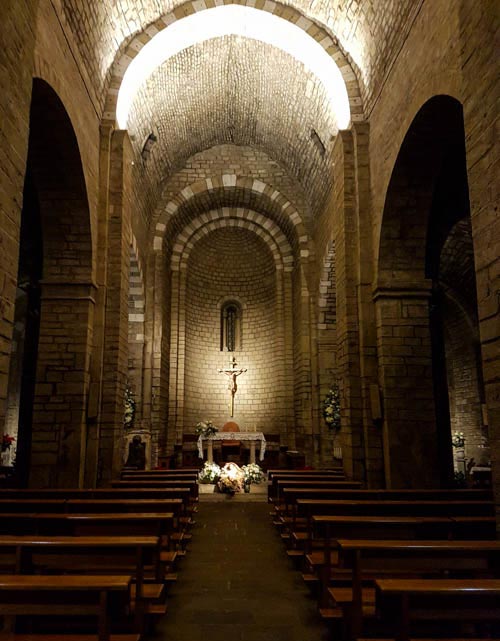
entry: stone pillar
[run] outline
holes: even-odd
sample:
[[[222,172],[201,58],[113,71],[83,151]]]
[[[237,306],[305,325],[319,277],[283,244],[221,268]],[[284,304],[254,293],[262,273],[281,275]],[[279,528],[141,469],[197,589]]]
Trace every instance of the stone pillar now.
[[[1,5],[2,25],[0,32],[0,48],[2,52],[2,84],[4,88],[0,95],[0,136],[2,140],[0,147],[0,245],[2,249],[2,268],[0,276],[0,432],[2,431],[5,416],[13,324],[15,306],[18,263],[20,222],[23,203],[23,187],[26,170],[26,161],[28,149],[30,111],[34,60],[36,16],[39,0],[3,0]]]
[[[498,172],[500,153],[498,142],[498,87],[497,66],[491,62],[496,59],[498,3],[494,0],[484,0],[479,4],[461,0],[460,11],[461,46],[464,105],[464,115],[471,214],[475,261],[482,360],[490,444],[492,453],[493,483],[497,508],[497,529],[500,535],[500,269],[500,216],[498,210]]]
[[[372,295],[373,287],[373,271],[374,259],[371,209],[369,150],[369,124],[357,122],[352,126],[353,138],[356,214],[356,279],[359,337],[359,354],[363,423],[363,436],[366,482],[369,487],[382,487],[384,478],[383,461],[382,432],[380,421],[374,420],[371,393],[376,393],[378,389],[378,372],[375,312]]]
[[[93,319],[95,300],[95,284],[89,283],[42,281],[41,312],[40,331],[33,419],[30,485],[34,487],[81,487],[83,482],[86,436],[86,412]]]
[[[335,217],[334,236],[336,259],[336,272],[337,368],[340,384],[341,408],[341,428],[340,437],[345,471],[348,477],[364,481],[366,472],[363,433],[363,402],[361,388],[359,346],[359,327],[356,265],[357,261],[357,243],[354,156],[354,148],[352,134],[349,130],[339,133],[333,152],[334,184],[332,199],[330,205],[332,213]]]
[[[90,375],[91,379],[89,393],[85,480],[85,487],[96,487],[99,473],[99,431],[101,414],[102,374],[106,325],[106,307],[108,248],[108,241],[109,227],[108,223],[109,205],[109,181],[111,146],[113,131],[113,125],[102,125],[100,131],[99,178],[99,190],[97,240],[96,280],[97,284],[95,313],[94,318],[94,335],[92,359],[90,366]]]
[[[386,484],[387,488],[435,487],[439,485],[439,467],[433,382],[432,353],[429,319],[430,288],[421,287],[410,290],[378,289],[375,293],[379,364],[379,377],[382,390],[384,413],[384,457]]]
[[[99,482],[104,483],[116,477],[122,465],[121,455],[123,430],[124,402],[124,395],[128,366],[128,309],[131,231],[130,226],[130,193],[132,150],[127,132],[123,131],[115,131],[112,136],[111,146],[109,195],[107,273],[106,286],[107,290],[102,385],[102,394],[99,436]]]

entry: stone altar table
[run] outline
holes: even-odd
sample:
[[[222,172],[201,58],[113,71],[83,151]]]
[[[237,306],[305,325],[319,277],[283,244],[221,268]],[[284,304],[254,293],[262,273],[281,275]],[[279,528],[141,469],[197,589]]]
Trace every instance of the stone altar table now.
[[[259,460],[263,462],[266,448],[266,441],[263,432],[220,432],[207,437],[200,435],[197,442],[199,457],[203,459],[203,441],[207,441],[207,459],[209,462],[213,462],[213,442],[226,440],[233,441],[250,441],[250,462],[255,464],[256,454],[256,443],[260,441],[260,451]]]

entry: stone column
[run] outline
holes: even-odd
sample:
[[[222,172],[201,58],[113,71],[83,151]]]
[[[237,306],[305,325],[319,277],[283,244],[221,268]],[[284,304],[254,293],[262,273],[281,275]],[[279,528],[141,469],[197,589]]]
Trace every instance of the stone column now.
[[[81,487],[83,483],[86,437],[86,413],[92,331],[96,289],[93,283],[42,281],[41,312],[40,331],[33,419],[30,485],[37,487]]]
[[[2,140],[0,147],[0,245],[2,249],[2,271],[0,277],[0,429],[2,432],[5,415],[13,323],[15,306],[19,248],[19,237],[27,154],[28,148],[30,109],[34,62],[36,18],[39,0],[2,0],[2,28],[0,32],[0,47],[2,51],[2,85],[4,89],[0,94],[0,136]]]
[[[363,401],[362,397],[359,346],[359,325],[356,266],[357,260],[357,249],[354,152],[352,133],[347,130],[339,133],[333,152],[334,176],[334,188],[330,206],[335,219],[333,232],[334,236],[336,256],[336,270],[337,368],[340,382],[341,402],[341,419],[342,425],[340,435],[344,466],[347,475],[354,479],[365,480],[365,461],[363,425]]]
[[[482,360],[490,444],[492,453],[493,483],[497,508],[497,529],[500,535],[500,215],[498,209],[498,174],[500,155],[498,143],[498,77],[497,66],[491,62],[496,59],[498,6],[495,0],[485,0],[478,4],[462,0],[460,4],[461,54],[463,79],[464,115],[470,202],[475,261]]]
[[[131,231],[130,226],[130,194],[132,150],[127,132],[123,131],[115,131],[112,136],[111,146],[109,193],[107,264],[106,287],[107,291],[102,380],[102,394],[99,433],[99,482],[104,483],[116,477],[122,465],[121,455],[123,430],[124,402],[124,395],[128,366],[128,309]]]
[[[409,290],[379,289],[375,292],[379,364],[379,377],[382,390],[384,413],[384,459],[386,484],[387,488],[422,487],[437,487],[439,483],[439,468],[433,380],[431,339],[429,321],[430,288],[422,287]]]

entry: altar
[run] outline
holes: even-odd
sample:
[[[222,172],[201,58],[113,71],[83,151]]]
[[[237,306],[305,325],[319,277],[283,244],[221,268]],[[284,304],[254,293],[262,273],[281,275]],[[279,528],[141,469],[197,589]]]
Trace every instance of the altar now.
[[[256,463],[256,446],[258,441],[260,444],[259,460],[263,462],[266,448],[266,441],[263,432],[238,432],[222,432],[207,436],[200,435],[197,442],[199,458],[203,459],[203,442],[207,441],[207,460],[213,463],[213,443],[217,441],[248,441],[250,445],[250,463]]]

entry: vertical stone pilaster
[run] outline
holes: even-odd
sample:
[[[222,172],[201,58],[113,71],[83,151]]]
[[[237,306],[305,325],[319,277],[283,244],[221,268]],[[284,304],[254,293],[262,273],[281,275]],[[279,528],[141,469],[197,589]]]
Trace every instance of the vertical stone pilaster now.
[[[357,243],[356,278],[359,332],[359,352],[363,421],[363,440],[366,471],[366,481],[369,487],[382,487],[384,474],[383,467],[382,434],[381,426],[374,423],[370,397],[370,385],[378,385],[377,343],[376,335],[375,310],[372,297],[373,267],[373,248],[371,208],[369,151],[369,127],[367,123],[354,123],[353,130],[356,206],[356,239]]]
[[[3,0],[2,5],[2,27],[0,31],[0,46],[2,61],[2,84],[4,88],[0,95],[0,137],[2,141],[0,148],[0,244],[2,255],[0,278],[0,431],[3,432],[5,416],[16,292],[21,214],[23,205],[23,186],[25,178],[29,133],[30,108],[34,62],[35,37],[34,30],[39,0]]]
[[[81,487],[83,482],[86,436],[86,412],[89,377],[89,364],[91,351],[95,288],[94,284],[86,283],[44,281],[42,287],[41,318],[33,419],[30,485],[37,487]]]
[[[379,374],[384,406],[384,457],[386,484],[388,488],[410,487],[437,487],[439,483],[439,469],[432,366],[432,350],[429,320],[430,289],[421,288],[412,290],[378,290],[375,295],[378,340]]]
[[[128,366],[128,309],[131,233],[130,190],[132,150],[126,131],[114,131],[112,137],[111,144],[108,229],[108,261],[106,285],[107,289],[102,388],[99,452],[100,482],[105,482],[116,476],[122,464],[121,457],[121,440],[123,432],[124,392]]]
[[[109,125],[102,125],[100,132],[99,178],[99,191],[97,237],[96,279],[97,286],[94,319],[94,340],[92,356],[90,367],[90,379],[89,404],[90,414],[87,427],[86,462],[84,486],[89,487],[95,487],[98,479],[100,423],[101,415],[102,381],[105,333],[106,329],[107,275],[108,260],[107,251],[109,227],[108,222],[109,200],[109,188],[111,145],[113,127]]]
[[[460,4],[461,58],[463,79],[464,115],[472,231],[474,248],[482,361],[490,445],[492,454],[493,484],[497,509],[497,530],[500,534],[500,216],[498,210],[498,182],[500,154],[498,143],[498,101],[499,97],[497,65],[491,63],[497,58],[497,46],[498,6],[495,0],[486,0],[478,5],[463,0]]]
[[[350,131],[340,132],[334,150],[334,195],[331,203],[332,214],[335,218],[334,237],[336,256],[336,275],[337,281],[336,304],[337,326],[337,367],[341,390],[341,420],[342,424],[340,436],[342,447],[344,467],[348,476],[360,480],[365,480],[365,460],[363,426],[363,402],[361,388],[359,351],[358,300],[356,283],[357,245],[356,198],[353,137]]]

